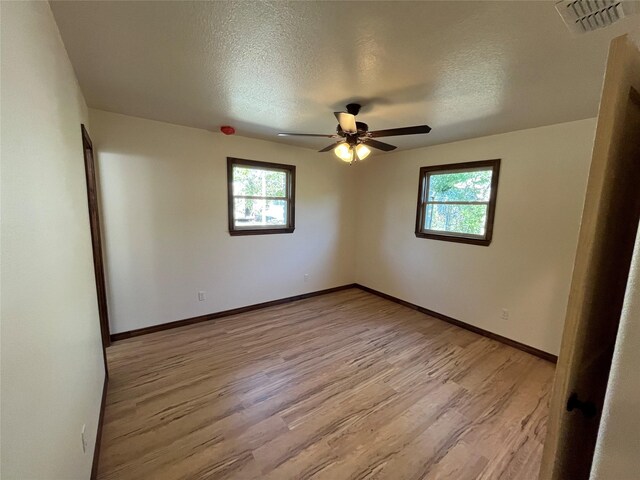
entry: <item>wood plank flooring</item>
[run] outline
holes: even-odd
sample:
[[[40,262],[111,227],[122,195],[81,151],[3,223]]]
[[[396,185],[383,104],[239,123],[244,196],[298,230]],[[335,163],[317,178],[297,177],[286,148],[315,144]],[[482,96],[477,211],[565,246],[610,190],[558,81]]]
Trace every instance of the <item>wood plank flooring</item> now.
[[[554,366],[544,360],[357,289],[349,290],[117,342],[108,351],[110,378],[99,468],[99,479],[395,479],[536,479],[545,435],[549,393]]]

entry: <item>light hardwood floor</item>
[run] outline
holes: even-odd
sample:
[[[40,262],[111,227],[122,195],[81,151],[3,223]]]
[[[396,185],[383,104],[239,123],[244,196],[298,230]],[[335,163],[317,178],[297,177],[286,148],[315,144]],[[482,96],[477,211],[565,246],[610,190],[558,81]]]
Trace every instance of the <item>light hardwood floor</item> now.
[[[541,359],[357,289],[349,290],[117,342],[108,351],[110,378],[99,468],[100,479],[357,479],[371,478],[406,479],[537,479],[548,410],[548,400],[554,365]]]

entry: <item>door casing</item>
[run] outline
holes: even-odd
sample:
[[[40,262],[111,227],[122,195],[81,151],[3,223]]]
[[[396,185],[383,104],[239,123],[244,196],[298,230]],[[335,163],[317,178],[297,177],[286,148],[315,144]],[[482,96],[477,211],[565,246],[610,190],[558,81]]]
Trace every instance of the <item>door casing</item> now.
[[[104,263],[103,259],[102,240],[99,209],[98,192],[93,145],[85,126],[82,123],[81,128],[83,147],[89,216],[90,229],[91,233],[94,270],[96,286],[100,325],[103,350],[107,348],[110,344],[110,335],[107,300]],[[106,357],[105,359],[105,369],[106,367]]]

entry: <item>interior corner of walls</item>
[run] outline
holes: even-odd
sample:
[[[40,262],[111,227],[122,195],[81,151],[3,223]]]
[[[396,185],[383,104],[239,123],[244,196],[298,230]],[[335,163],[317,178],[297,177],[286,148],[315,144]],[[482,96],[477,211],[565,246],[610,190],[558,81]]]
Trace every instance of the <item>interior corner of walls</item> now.
[[[258,139],[217,134],[203,130],[90,109],[91,127],[100,160],[100,189],[110,314],[114,334],[292,296],[310,291],[334,287],[353,281],[355,265],[353,173],[332,159],[311,150]],[[253,160],[296,165],[296,229],[292,234],[274,235],[230,236],[228,232],[227,156]],[[198,301],[198,291],[205,292],[205,300]],[[291,268],[282,269],[283,258]],[[175,274],[176,270],[184,273],[179,279]],[[130,291],[137,291],[136,299],[131,296]],[[150,275],[154,282],[142,280]],[[311,275],[306,282],[303,274]]]
[[[366,170],[360,179],[357,212],[356,261],[355,274],[356,282],[398,297],[550,353],[556,354],[565,318],[556,312],[565,310],[569,289],[595,130],[595,118],[581,120],[393,153],[393,162],[380,162]],[[414,237],[419,166],[488,159],[502,158],[493,243],[487,247],[458,244]],[[516,301],[509,309],[520,313],[509,323],[500,322],[499,313],[506,306],[505,291]],[[479,314],[472,317],[449,292],[454,284],[456,291],[465,292],[465,300],[472,303]],[[551,192],[559,192],[543,199],[530,197],[535,191],[525,188],[533,182],[544,183]],[[544,213],[552,201],[562,206],[551,216]],[[521,210],[527,204],[531,214],[523,216]],[[493,272],[492,277],[487,280],[487,272]]]
[[[106,236],[126,237],[117,233],[136,222],[119,220],[117,215],[134,215],[145,220],[140,231],[128,237],[143,239],[154,229],[161,229],[146,239],[163,251],[157,254],[164,259],[176,256],[168,248],[169,244],[181,245],[182,252],[207,252],[212,241],[220,251],[249,258],[267,248],[276,250],[286,244],[287,253],[305,262],[318,254],[323,260],[315,262],[320,271],[308,272],[326,288],[343,282],[345,275],[364,285],[392,285],[399,296],[414,298],[407,279],[415,277],[422,288],[435,291],[439,284],[429,273],[443,267],[444,250],[450,251],[455,259],[466,259],[483,272],[487,267],[479,259],[505,247],[496,241],[488,250],[473,250],[473,246],[443,247],[442,242],[415,238],[414,233],[418,172],[428,158],[430,162],[449,163],[499,157],[524,158],[532,148],[538,148],[544,158],[559,153],[558,138],[562,138],[567,149],[575,149],[577,141],[587,138],[582,132],[590,130],[589,120],[571,127],[580,134],[565,136],[566,126],[550,126],[381,155],[373,155],[367,161],[347,168],[332,157],[324,157],[310,150],[269,141],[236,136],[226,137],[203,130],[90,109],[92,133],[99,139],[109,134],[109,164],[100,168]],[[298,164],[296,232],[290,237],[278,238],[230,238],[227,231],[226,156]],[[251,281],[265,281],[267,286],[255,289],[263,296],[240,298],[232,290],[215,298],[205,305],[192,302],[195,292],[201,289],[211,292],[218,285],[205,279],[175,285],[169,272],[163,272],[167,262],[142,255],[140,268],[160,265],[154,275],[161,291],[172,292],[158,300],[157,311],[170,312],[166,322],[296,294],[307,288],[295,277],[273,282],[256,275]],[[501,173],[496,221],[510,222],[518,205],[522,205],[522,197],[508,199],[516,191],[504,183],[523,174],[516,161]],[[139,288],[134,277],[123,277],[117,266],[128,264],[122,259],[107,258],[108,268],[118,280],[108,279],[115,293],[109,299],[122,307],[123,291]],[[321,202],[316,202],[317,195],[334,195],[331,206],[341,217],[339,231],[318,228],[317,220],[329,218]],[[130,301],[123,310],[112,308],[114,315],[122,314],[124,318],[141,318],[145,326],[159,322],[156,311],[138,312]],[[235,271],[209,255],[209,270]],[[188,238],[171,237],[173,231],[201,232]],[[140,202],[123,200],[122,191],[129,195],[143,195]],[[512,251],[505,252],[496,261],[511,264]],[[161,138],[171,146],[165,150],[152,143],[154,138]],[[119,245],[118,250],[149,251],[141,247]],[[478,302],[499,304],[500,300],[477,297]],[[432,309],[427,291],[420,304]],[[153,299],[153,292],[140,293],[144,298]],[[470,293],[477,292],[477,286],[469,284]],[[166,305],[162,304],[166,297],[173,299]],[[129,330],[143,325],[122,327]],[[115,237],[105,242],[112,246]],[[513,204],[512,212],[504,207]],[[146,215],[151,208],[155,215]],[[136,162],[129,161],[135,153]]]

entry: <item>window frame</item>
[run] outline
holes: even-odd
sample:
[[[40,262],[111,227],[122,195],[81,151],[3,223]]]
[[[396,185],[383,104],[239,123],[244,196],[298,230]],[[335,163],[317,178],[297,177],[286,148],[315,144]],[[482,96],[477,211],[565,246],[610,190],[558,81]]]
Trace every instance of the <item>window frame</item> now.
[[[492,240],[497,196],[497,192],[501,159],[485,160],[420,167],[415,232],[415,237],[485,246],[489,246]],[[428,192],[428,177],[434,174],[445,173],[453,173],[470,170],[492,170],[490,198],[488,202],[480,202],[487,205],[487,216],[484,236],[452,232],[437,232],[433,230],[427,230],[423,228],[427,203],[426,196]],[[458,202],[462,204],[475,204],[472,202]]]
[[[292,165],[267,162],[243,159],[232,157],[227,157],[227,177],[229,234],[233,236],[274,234],[293,233],[295,229],[295,179],[296,167]],[[287,205],[287,224],[283,227],[276,227],[270,226],[260,227],[252,226],[248,228],[239,228],[235,226],[234,217],[234,202],[233,181],[233,166],[243,166],[266,170],[285,171],[287,174],[287,193],[286,197]]]

